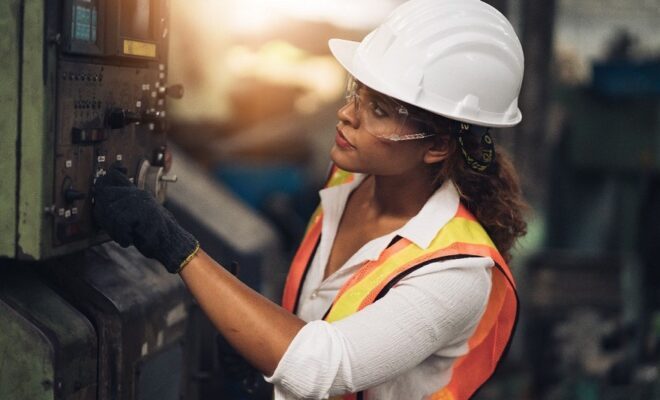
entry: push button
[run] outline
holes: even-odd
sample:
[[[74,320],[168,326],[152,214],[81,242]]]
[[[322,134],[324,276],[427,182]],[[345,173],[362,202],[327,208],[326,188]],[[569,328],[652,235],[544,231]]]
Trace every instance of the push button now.
[[[88,129],[72,128],[72,142],[75,144],[82,144],[99,142],[107,139],[107,134],[105,130],[101,129]]]

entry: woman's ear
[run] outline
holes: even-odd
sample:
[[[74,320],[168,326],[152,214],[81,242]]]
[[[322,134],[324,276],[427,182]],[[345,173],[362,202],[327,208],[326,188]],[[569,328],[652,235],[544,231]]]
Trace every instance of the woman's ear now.
[[[448,156],[450,152],[450,146],[449,139],[445,137],[441,137],[439,135],[433,138],[432,144],[426,151],[423,159],[426,164],[433,164],[441,162],[445,160]]]

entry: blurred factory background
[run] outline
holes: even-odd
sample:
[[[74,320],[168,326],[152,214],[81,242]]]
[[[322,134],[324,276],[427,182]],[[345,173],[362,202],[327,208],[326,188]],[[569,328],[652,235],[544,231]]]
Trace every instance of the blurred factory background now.
[[[495,132],[495,141],[511,153],[523,180],[525,193],[532,206],[528,235],[518,244],[512,265],[521,293],[521,319],[510,353],[492,381],[477,394],[477,400],[531,399],[546,400],[660,400],[660,267],[654,255],[660,240],[660,3],[656,0],[491,0],[512,22],[524,45],[526,68],[520,106],[524,117],[520,126]],[[179,182],[169,186],[167,205],[218,261],[239,266],[237,275],[272,299],[279,300],[289,262],[318,199],[317,194],[327,172],[337,110],[343,102],[346,74],[327,51],[327,39],[334,37],[359,40],[402,1],[398,0],[170,0],[168,81],[185,87],[184,97],[168,104],[168,137]],[[81,320],[79,331],[88,333],[90,359],[106,344],[99,333],[106,325],[130,332],[122,310],[130,308],[133,320],[159,306],[175,321],[163,329],[178,330],[175,350],[145,358],[144,344],[127,345],[119,357],[140,359],[141,372],[125,379],[143,391],[117,391],[101,372],[113,359],[93,363],[100,377],[78,377],[77,397],[54,398],[124,399],[171,398],[150,389],[152,381],[163,376],[158,366],[186,364],[168,372],[185,377],[173,386],[187,399],[267,399],[269,387],[217,336],[179,284],[160,283],[162,304],[118,301],[127,294],[90,291],[93,302],[66,295],[66,314]],[[26,278],[0,269],[6,290],[0,294],[0,322],[11,323],[10,310],[28,315],[27,307],[46,315],[51,307],[26,299],[18,288],[39,276],[41,293],[99,287],[109,279],[134,282],[130,268],[107,278],[107,264],[144,263],[149,282],[172,282],[138,254],[108,244],[65,256],[48,266],[46,275],[31,261]],[[79,266],[91,257],[101,257],[98,276]],[[108,372],[115,381],[136,366],[127,364]],[[10,377],[0,361],[0,384]],[[160,339],[147,327],[144,334],[156,343]],[[35,383],[50,390],[55,383],[43,381]],[[107,319],[108,303],[115,314]],[[18,338],[5,335],[5,343]],[[186,319],[186,328],[176,325]]]
[[[660,303],[656,294],[660,276],[652,253],[660,242],[660,45],[660,3],[654,0],[544,1],[499,0],[490,2],[510,18],[522,39],[526,57],[526,75],[521,98],[522,125],[496,133],[496,140],[512,153],[524,181],[526,194],[533,206],[528,236],[519,244],[513,264],[523,293],[521,324],[510,356],[494,381],[480,392],[478,399],[660,399],[659,353],[660,327]],[[400,1],[228,1],[197,0],[174,4],[171,79],[184,84],[187,94],[173,109],[172,141],[277,229],[288,257],[296,245],[308,215],[317,202],[316,192],[327,169],[337,108],[341,104],[345,74],[328,53],[326,42],[329,37],[360,38],[380,21]],[[278,270],[279,286],[287,267]]]

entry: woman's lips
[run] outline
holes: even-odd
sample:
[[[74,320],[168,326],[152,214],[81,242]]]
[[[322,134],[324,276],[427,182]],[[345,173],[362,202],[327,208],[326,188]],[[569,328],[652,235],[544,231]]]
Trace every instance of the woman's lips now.
[[[346,138],[343,134],[340,129],[336,129],[335,143],[336,143],[338,147],[348,149],[348,148],[352,148],[354,147]]]

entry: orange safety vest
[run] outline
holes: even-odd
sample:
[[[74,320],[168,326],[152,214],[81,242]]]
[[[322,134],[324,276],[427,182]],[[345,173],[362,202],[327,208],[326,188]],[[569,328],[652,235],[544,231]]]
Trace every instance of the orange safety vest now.
[[[380,298],[397,282],[412,271],[430,263],[451,259],[476,256],[491,257],[496,264],[492,271],[492,288],[486,309],[474,333],[468,340],[468,353],[454,361],[450,383],[428,398],[434,400],[467,400],[491,377],[510,342],[517,320],[518,299],[512,275],[505,261],[486,232],[469,211],[461,203],[456,214],[438,233],[427,249],[422,249],[405,238],[400,238],[383,251],[378,260],[368,261],[355,272],[340,289],[324,319],[329,322],[337,321],[359,311]],[[319,207],[313,215],[303,240],[293,260],[285,285],[282,306],[292,312],[296,311],[303,281],[319,242],[322,222],[322,211]],[[347,183],[353,180],[352,174],[334,167],[326,187]],[[364,393],[343,395],[344,400],[364,398]]]

